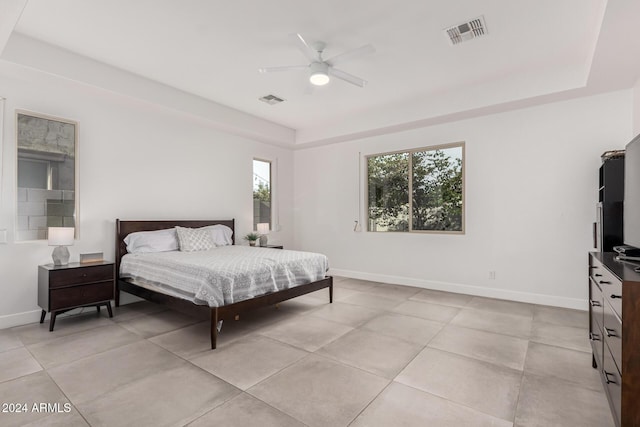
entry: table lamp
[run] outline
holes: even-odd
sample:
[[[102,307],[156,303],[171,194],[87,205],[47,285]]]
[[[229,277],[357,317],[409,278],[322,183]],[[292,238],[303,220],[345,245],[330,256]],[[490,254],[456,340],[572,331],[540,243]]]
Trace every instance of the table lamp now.
[[[268,237],[266,236],[269,234],[270,228],[270,224],[268,223],[258,223],[257,226],[257,232],[260,236],[259,243],[260,246],[267,246]]]
[[[73,227],[48,227],[48,246],[56,246],[52,254],[54,265],[67,265],[69,260],[70,255],[66,246],[73,245],[75,230]]]

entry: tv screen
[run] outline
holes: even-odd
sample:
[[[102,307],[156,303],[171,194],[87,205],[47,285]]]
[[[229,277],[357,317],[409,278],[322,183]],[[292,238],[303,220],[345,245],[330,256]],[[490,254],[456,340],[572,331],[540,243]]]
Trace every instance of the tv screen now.
[[[624,223],[623,228],[624,244],[640,248],[640,134],[626,146],[625,156],[624,189]]]

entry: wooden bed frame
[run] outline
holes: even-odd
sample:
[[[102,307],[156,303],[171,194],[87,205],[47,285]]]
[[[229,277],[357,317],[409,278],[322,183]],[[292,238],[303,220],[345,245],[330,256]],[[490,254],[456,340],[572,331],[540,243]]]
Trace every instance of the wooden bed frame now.
[[[225,225],[231,228],[234,232],[232,239],[235,244],[234,220],[193,220],[125,221],[116,219],[116,254],[115,258],[116,270],[116,286],[115,303],[117,308],[120,304],[120,292],[123,291],[137,296],[146,300],[165,305],[170,308],[188,315],[210,320],[211,349],[216,349],[218,331],[217,327],[218,321],[234,319],[238,315],[258,308],[276,304],[289,299],[325,288],[329,288],[329,303],[333,302],[333,281],[330,275],[318,281],[284,290],[270,293],[220,307],[210,307],[206,305],[197,305],[192,302],[141,287],[133,284],[126,279],[120,279],[120,267],[121,259],[127,252],[124,239],[128,234],[139,231],[150,231],[170,228],[177,226],[195,228],[219,224]]]

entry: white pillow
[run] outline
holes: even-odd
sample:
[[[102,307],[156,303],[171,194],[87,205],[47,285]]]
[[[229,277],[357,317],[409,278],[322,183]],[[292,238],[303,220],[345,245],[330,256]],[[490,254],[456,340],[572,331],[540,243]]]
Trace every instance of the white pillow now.
[[[180,249],[180,251],[188,252],[201,251],[212,249],[215,245],[210,230],[203,228],[194,229],[176,226],[175,228],[177,233]]]
[[[171,228],[154,231],[144,231],[131,233],[125,237],[124,242],[127,248],[127,252],[132,253],[146,253],[172,251],[178,250],[179,246],[175,229]]]
[[[215,246],[225,246],[233,244],[232,238],[233,232],[231,228],[225,225],[217,224],[218,225],[207,226],[202,228],[209,230]]]

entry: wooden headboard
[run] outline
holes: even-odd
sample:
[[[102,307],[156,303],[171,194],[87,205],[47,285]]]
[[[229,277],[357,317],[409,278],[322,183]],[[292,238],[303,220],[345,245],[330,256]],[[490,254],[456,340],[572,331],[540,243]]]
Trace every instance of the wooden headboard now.
[[[171,228],[178,226],[192,228],[197,228],[212,225],[220,224],[230,227],[233,232],[232,241],[235,245],[235,238],[234,219],[228,220],[124,220],[116,219],[116,244],[115,248],[116,277],[119,278],[120,262],[122,257],[127,253],[126,246],[123,239],[130,233],[141,231],[151,231]]]

